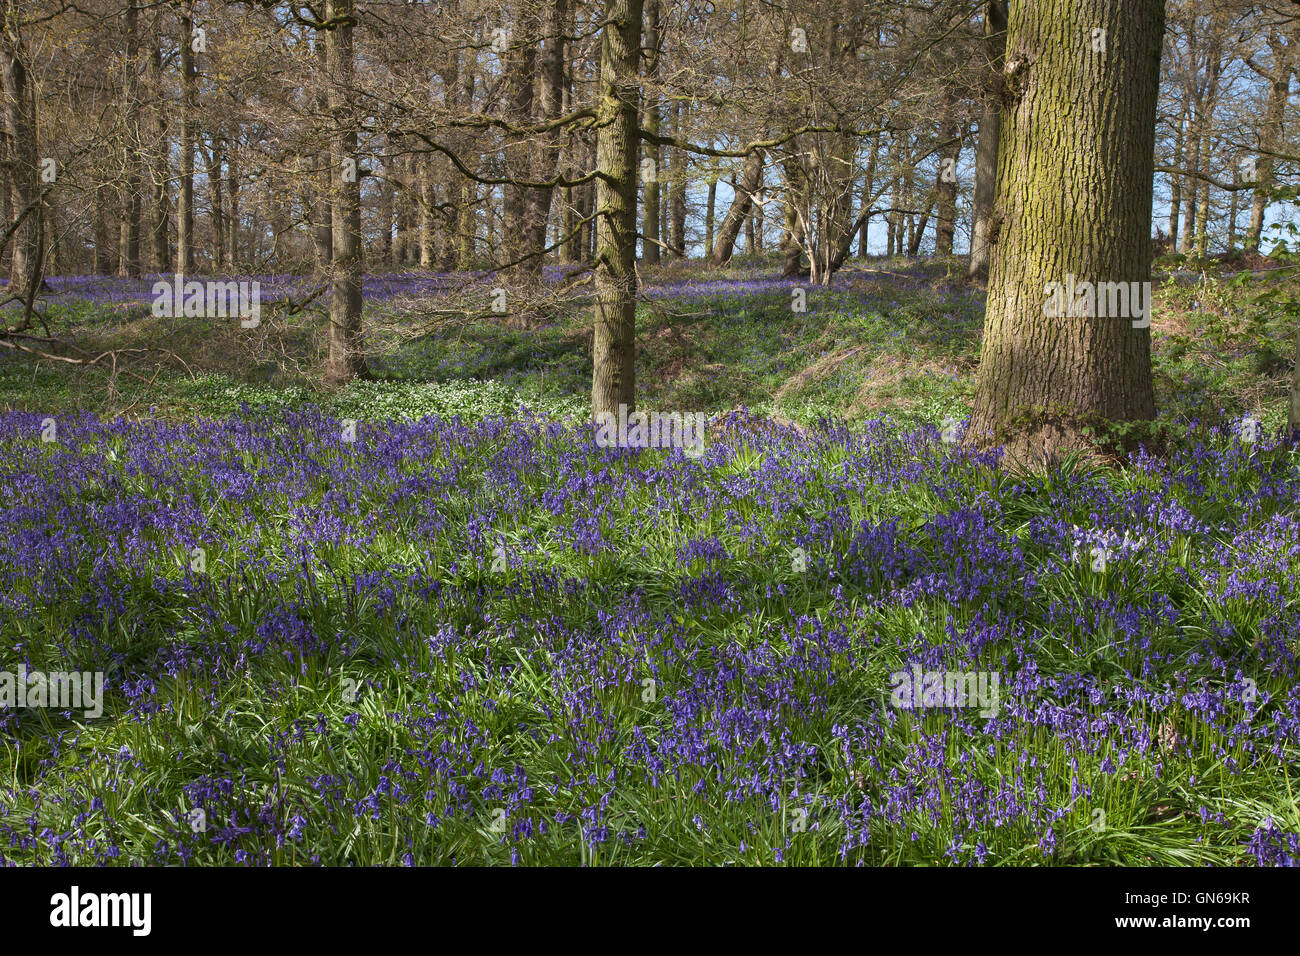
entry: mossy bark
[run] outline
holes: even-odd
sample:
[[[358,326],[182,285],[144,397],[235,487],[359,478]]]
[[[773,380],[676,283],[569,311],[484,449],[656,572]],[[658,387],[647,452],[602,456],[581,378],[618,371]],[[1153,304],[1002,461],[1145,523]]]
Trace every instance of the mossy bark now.
[[[601,63],[598,103],[596,230],[592,413],[617,412],[620,403],[635,408],[635,334],[637,175],[639,90],[637,74],[641,40],[642,0],[609,0],[602,32]]]
[[[353,89],[355,69],[352,26],[355,15],[355,0],[329,0],[326,7],[327,18],[344,20],[328,32],[326,45],[329,76],[328,100],[331,119],[331,173],[335,186],[332,207],[332,241],[330,327],[325,375],[327,382],[342,383],[367,373],[364,351],[362,319],[362,275],[360,171],[357,153],[357,135],[349,93]]]
[[[979,123],[979,135],[976,157],[972,231],[968,275],[972,279],[986,277],[990,259],[989,234],[995,197],[1000,135],[1001,106],[994,88],[985,91]],[[990,0],[985,5],[984,22],[985,52],[993,77],[1000,76],[1004,63],[1007,9],[1005,0]]]
[[[1015,0],[1009,10],[1001,142],[991,243],[992,254],[981,362],[968,442],[978,446],[1005,445],[1010,459],[1030,462],[1071,449],[1091,446],[1085,429],[1098,423],[1150,420],[1155,416],[1148,331],[1127,318],[1048,317],[1045,306],[1048,283],[1065,283],[1071,274],[1083,282],[1149,282],[1155,122],[1164,13],[1161,0]]]

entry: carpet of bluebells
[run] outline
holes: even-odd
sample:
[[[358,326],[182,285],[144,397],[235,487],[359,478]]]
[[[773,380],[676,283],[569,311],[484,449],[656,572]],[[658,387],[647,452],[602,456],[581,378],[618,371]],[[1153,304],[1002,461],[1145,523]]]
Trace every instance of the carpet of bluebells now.
[[[1299,830],[1300,684],[1297,678],[1300,458],[1280,437],[1244,442],[1226,430],[1198,429],[1162,459],[1136,454],[1123,470],[1096,471],[1074,460],[1040,475],[1016,474],[944,440],[933,427],[909,431],[887,421],[795,429],[736,413],[714,424],[702,459],[678,451],[598,448],[591,429],[536,418],[360,423],[352,437],[340,421],[312,409],[180,423],[58,416],[55,441],[44,441],[41,414],[0,413],[0,669],[103,671],[107,686],[103,716],[25,708],[0,711],[0,861],[22,864],[1091,864],[1295,865]],[[994,717],[960,706],[907,711],[890,704],[890,673],[912,666],[1001,675],[1001,709]]]

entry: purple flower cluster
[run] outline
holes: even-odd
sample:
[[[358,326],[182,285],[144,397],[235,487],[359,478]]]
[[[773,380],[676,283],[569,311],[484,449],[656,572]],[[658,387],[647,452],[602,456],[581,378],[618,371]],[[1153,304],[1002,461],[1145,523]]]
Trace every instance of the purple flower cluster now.
[[[1122,823],[1176,826],[1213,861],[1294,865],[1297,834],[1279,821],[1262,828],[1233,811],[1238,790],[1284,795],[1283,776],[1300,754],[1300,690],[1296,657],[1300,472],[1276,441],[1245,447],[1215,432],[1162,460],[1138,454],[1124,473],[1012,478],[992,469],[996,457],[953,450],[932,428],[905,433],[884,422],[796,431],[735,414],[717,423],[703,455],[598,447],[591,430],[536,419],[362,424],[353,443],[331,417],[312,410],[187,423],[59,417],[57,442],[42,442],[40,414],[0,413],[0,667],[64,665],[107,672],[109,702],[102,722],[87,726],[22,710],[0,711],[0,733],[18,745],[23,772],[0,783],[0,858],[28,862],[462,861],[489,845],[511,860],[716,860],[982,863],[1080,860]],[[927,671],[997,671],[1002,679],[998,714],[948,707],[913,714],[890,706],[888,673],[917,665]],[[169,810],[149,847],[132,820]],[[1105,568],[1089,566],[1091,548],[1107,549]]]

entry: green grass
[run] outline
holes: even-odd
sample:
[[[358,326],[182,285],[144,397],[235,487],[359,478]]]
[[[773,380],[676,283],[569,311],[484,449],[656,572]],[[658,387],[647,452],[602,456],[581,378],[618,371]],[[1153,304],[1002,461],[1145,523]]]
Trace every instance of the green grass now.
[[[1017,672],[1030,652],[1037,671],[1155,689],[1229,680],[1213,655],[1246,669],[1278,701],[1293,690],[1284,677],[1250,670],[1263,644],[1296,615],[1294,553],[1269,561],[1243,551],[1236,568],[1281,588],[1281,606],[1227,595],[1210,558],[1294,512],[1294,500],[1253,494],[1296,464],[1283,450],[1261,457],[1195,430],[1226,463],[1184,483],[1157,472],[1088,470],[1073,461],[1050,473],[1019,478],[952,460],[945,449],[876,425],[870,449],[826,438],[805,447],[731,433],[717,459],[673,471],[660,451],[598,463],[566,437],[522,443],[516,434],[447,443],[408,436],[391,468],[365,469],[394,429],[376,424],[352,450],[283,414],[310,405],[362,421],[492,417],[524,406],[545,416],[580,418],[591,377],[582,315],[574,311],[531,331],[481,321],[432,337],[401,339],[402,316],[376,315],[374,371],[389,378],[322,392],[310,374],[320,338],[307,319],[270,329],[287,358],[180,321],[149,330],[81,309],[80,341],[128,347],[150,341],[202,360],[191,375],[167,365],[153,385],[7,360],[0,366],[0,404],[52,414],[79,408],[176,419],[221,418],[253,405],[275,445],[253,449],[234,439],[206,439],[137,460],[144,433],[65,433],[57,447],[10,433],[0,448],[37,477],[34,526],[71,533],[66,586],[48,593],[16,557],[4,570],[7,591],[36,601],[35,613],[4,615],[6,643],[48,669],[111,667],[154,681],[151,711],[128,716],[120,693],[99,722],[25,711],[22,734],[0,748],[0,852],[20,862],[100,862],[108,844],[126,861],[225,863],[501,863],[548,864],[836,864],[847,833],[843,801],[882,800],[900,781],[933,788],[935,805],[871,824],[869,843],[846,858],[882,865],[969,862],[981,842],[993,864],[1239,865],[1262,818],[1300,831],[1294,746],[1271,758],[1186,707],[1139,705],[1082,747],[1037,727],[999,738],[964,716],[930,712],[872,725],[888,698],[888,675],[924,646],[947,665]],[[945,299],[947,266],[937,263],[913,289],[865,272],[848,292],[810,292],[808,313],[792,313],[782,292],[665,299],[643,307],[638,374],[646,407],[722,410],[740,405],[805,422],[827,415],[862,422],[887,409],[903,425],[965,413],[980,330],[978,295]],[[1279,318],[1259,314],[1243,292],[1213,284],[1164,287],[1153,322],[1157,380],[1166,414],[1217,419],[1220,410],[1280,422],[1287,372],[1258,358],[1259,342],[1289,342]],[[891,524],[931,571],[980,572],[976,531],[948,543],[936,521],[963,508],[980,509],[1000,558],[976,597],[880,600],[914,578],[878,559],[851,561],[855,530]],[[673,712],[702,672],[718,679],[715,704],[693,718],[703,723],[740,707],[770,733],[717,742],[656,787],[625,754],[638,733],[654,748],[677,729]],[[1033,530],[1054,521],[1159,535],[1167,551],[1095,573]],[[1020,780],[1058,820],[966,821],[942,766],[991,789]],[[203,520],[131,534],[99,527],[109,504],[193,503]],[[729,799],[711,782],[761,766],[787,746],[811,751],[782,767],[780,800]],[[298,467],[292,493],[225,494],[191,453],[214,440],[231,474],[276,477]],[[1173,499],[1213,530],[1202,536],[1140,526],[1138,504]],[[256,655],[239,649],[290,612],[324,646],[299,653],[285,640]],[[515,799],[472,772],[476,765],[526,773],[532,800]],[[1021,632],[971,655],[960,637],[988,622],[1015,622]],[[591,843],[571,816],[596,806],[608,828],[645,837]],[[879,732],[872,749],[845,756],[838,729],[866,723]],[[295,522],[336,519],[341,542],[304,541]],[[445,744],[453,773],[395,758]],[[731,588],[704,609],[683,606],[682,586]],[[1104,609],[1115,605],[1139,616],[1143,648]],[[1097,720],[1117,711],[1061,692],[1061,703]],[[805,641],[810,622],[845,634],[844,648]],[[1154,745],[1108,771],[1121,743],[1145,735]],[[682,558],[682,547],[715,538],[726,558]],[[535,825],[528,837],[493,830],[498,811]],[[543,500],[582,473],[602,476],[557,504]],[[574,544],[595,520],[607,546],[589,554]],[[196,836],[186,822],[200,789],[208,831]],[[794,570],[790,549],[802,540],[813,558],[809,574]],[[205,572],[185,573],[194,541],[205,547]],[[496,543],[510,556],[504,571],[492,571]],[[596,707],[586,719],[571,710],[578,697]],[[301,836],[274,840],[298,819]],[[106,594],[123,607],[94,611]]]

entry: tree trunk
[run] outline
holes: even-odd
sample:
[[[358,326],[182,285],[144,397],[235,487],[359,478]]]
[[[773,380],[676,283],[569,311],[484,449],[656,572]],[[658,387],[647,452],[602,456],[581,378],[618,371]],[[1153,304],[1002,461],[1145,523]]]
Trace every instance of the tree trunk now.
[[[331,178],[331,156],[328,148],[321,144],[323,148],[315,155],[316,172],[311,178],[315,200],[308,212],[309,225],[317,267],[323,271],[329,270],[333,257],[332,247]],[[327,43],[318,35],[313,39],[317,64],[317,88],[315,98],[316,111],[324,115],[328,110],[328,98],[326,87],[329,82],[327,55]]]
[[[1237,230],[1237,220],[1239,208],[1239,193],[1235,189],[1230,192],[1229,199],[1228,232],[1226,240],[1226,253],[1230,257],[1235,253]],[[1234,175],[1240,171],[1234,170]]]
[[[1004,444],[1011,462],[1026,463],[1089,444],[1084,428],[1104,423],[1151,420],[1155,413],[1150,360],[1150,334],[1130,317],[1048,317],[1045,296],[1049,283],[1090,282],[1149,283],[1155,122],[1165,6],[1156,0],[1013,0],[1009,10],[1006,77],[1010,99],[1003,117],[983,348],[968,442],[977,446]],[[1105,30],[1104,51],[1078,40],[1078,22]],[[1042,149],[1042,143],[1075,143],[1072,149]],[[1084,209],[1061,196],[1086,197]]]
[[[631,410],[635,407],[636,186],[638,146],[638,63],[641,44],[642,0],[608,0],[601,41],[601,71],[597,109],[598,121],[597,164],[600,174],[596,189],[597,219],[597,244],[594,277],[595,304],[594,313],[592,414],[618,413],[620,404]]]
[[[1209,194],[1210,184],[1206,182],[1202,182],[1198,191],[1197,208],[1197,224],[1195,244],[1196,256],[1203,259],[1208,255],[1208,223],[1210,198]]]
[[[748,215],[753,195],[761,180],[763,167],[763,154],[761,150],[755,150],[746,157],[740,180],[735,189],[733,201],[721,226],[711,252],[710,263],[714,266],[724,266],[732,257],[735,242]]]
[[[716,170],[712,170],[708,175],[705,221],[704,251],[707,256],[714,249],[715,235],[717,176]]]
[[[539,60],[540,77],[538,103],[540,119],[552,122],[562,116],[566,66],[564,59],[566,26],[569,18],[567,0],[553,0],[543,8],[541,26],[543,45]],[[547,227],[550,220],[555,191],[552,186],[527,190],[524,197],[524,248],[531,257],[526,265],[526,274],[533,284],[540,283],[547,241]],[[558,132],[549,132],[536,137],[531,156],[531,178],[536,182],[551,182],[559,171],[562,152],[561,138]]]
[[[151,202],[150,231],[151,260],[154,270],[160,273],[168,271],[172,263],[168,239],[169,219],[169,144],[167,134],[167,111],[162,78],[160,43],[162,38],[156,17],[149,41],[148,79],[154,117],[156,141],[151,151],[149,166],[152,191]]]
[[[119,276],[131,277],[140,275],[141,200],[140,193],[140,166],[136,62],[138,55],[138,7],[133,1],[126,6],[126,69],[123,92],[125,105],[124,123],[122,209],[120,224],[119,263]]]
[[[874,187],[880,140],[880,133],[876,132],[872,137],[869,148],[861,198],[862,208],[858,225],[858,257],[864,259],[868,256],[869,236],[869,229],[872,207],[874,203]]]
[[[1261,146],[1267,150],[1278,150],[1282,140],[1285,112],[1290,94],[1291,76],[1294,69],[1292,57],[1296,40],[1284,45],[1275,38],[1270,38],[1269,44],[1273,54],[1272,74],[1269,78],[1270,86],[1264,121],[1260,130]],[[1264,216],[1274,178],[1274,159],[1267,153],[1261,153],[1256,160],[1255,177],[1256,184],[1250,212],[1250,219],[1245,239],[1245,249],[1248,254],[1258,254],[1264,225]]]
[[[112,256],[107,219],[107,187],[98,184],[93,191],[93,203],[92,226],[94,244],[92,270],[95,275],[109,275],[111,271]]]
[[[228,235],[225,247],[226,258],[222,266],[233,271],[240,261],[239,238],[240,212],[239,200],[238,129],[236,128],[226,151],[226,193],[228,197],[229,214],[226,219]]]
[[[194,171],[196,92],[195,58],[193,48],[193,31],[192,0],[182,0],[180,7],[180,33],[179,42],[182,95],[181,101],[180,177],[177,216],[178,222],[176,258],[176,273],[186,275],[193,267],[194,251]]]
[[[1178,250],[1179,221],[1182,199],[1182,177],[1176,172],[1170,174],[1171,192],[1171,198],[1169,218],[1169,250],[1174,251]],[[1182,165],[1184,154],[1184,127],[1186,119],[1185,113],[1180,119],[1176,130],[1173,156],[1171,167],[1176,170]]]
[[[363,267],[360,231],[360,174],[357,153],[357,133],[350,100],[354,76],[353,27],[356,0],[326,0],[326,17],[343,21],[327,33],[326,44],[329,73],[328,101],[331,124],[331,176],[335,183],[332,207],[332,241],[330,329],[325,378],[328,383],[338,384],[366,374],[363,337],[361,288]]]
[[[789,155],[783,162],[782,166],[785,180],[785,195],[783,205],[783,232],[780,246],[783,256],[781,278],[792,278],[807,274],[802,266],[803,248],[801,242],[800,209],[804,202],[803,178],[801,174],[801,165],[798,159]]]
[[[436,256],[436,225],[433,207],[436,201],[435,190],[430,168],[431,160],[426,157],[416,157],[415,162],[420,202],[419,215],[420,267],[429,271],[434,268]],[[385,220],[386,238],[389,244],[388,256],[391,260],[391,197],[390,199],[389,218]]]
[[[561,233],[563,240],[560,250],[561,260],[566,263],[575,263],[579,261],[580,231],[579,221],[580,215],[578,207],[579,193],[573,186],[564,186],[561,192],[562,213],[561,218]],[[561,112],[567,115],[573,108],[573,67],[570,41],[566,40],[561,50],[563,74],[562,81]],[[581,142],[572,137],[562,151],[565,179],[574,179],[580,166],[575,160],[581,151]]]
[[[214,132],[210,151],[206,156],[207,170],[211,202],[212,238],[212,261],[214,268],[218,269],[226,263],[227,257],[225,246],[228,236],[225,207],[224,186],[222,175],[223,158],[220,138]]]
[[[987,276],[990,256],[989,229],[995,195],[1001,121],[1001,105],[994,90],[985,89],[979,123],[979,138],[976,150],[975,180],[971,248],[967,275],[971,279]],[[1007,13],[1006,0],[990,0],[985,4],[984,17],[985,54],[992,75],[1001,75],[1004,66]]]
[[[466,271],[472,268],[475,252],[475,240],[477,229],[477,220],[475,206],[477,199],[474,185],[467,181],[461,185],[461,200],[458,212],[458,269]]]
[[[530,179],[532,151],[531,138],[525,135],[506,132],[501,154],[506,178],[513,180],[502,188],[502,207],[504,238],[504,264],[509,264],[508,274],[519,283],[532,284],[540,277],[540,261],[529,258],[527,188],[514,183]],[[515,126],[525,126],[532,122],[537,68],[536,25],[530,11],[523,8],[516,17],[510,47],[504,58],[505,114]]]
[[[661,220],[661,203],[659,179],[663,153],[658,145],[648,142],[644,148],[644,157],[649,160],[652,173],[644,182],[644,199],[642,216],[643,244],[642,261],[648,265],[656,265],[660,262]],[[657,80],[660,12],[660,0],[645,0],[645,20],[646,30],[644,46],[647,52],[646,79],[652,84]],[[644,122],[646,131],[657,136],[660,132],[661,115],[658,97],[653,90],[648,90],[644,110]]]
[[[34,283],[44,288],[42,253],[43,249],[44,203],[39,176],[35,96],[28,79],[21,27],[12,8],[7,6],[0,14],[0,84],[4,92],[3,115],[8,148],[11,216],[21,221],[11,238],[10,283],[6,295],[25,297]]]
[[[925,206],[919,220],[909,232],[908,257],[918,257],[931,214],[938,196],[937,190],[933,190],[927,196]]]
[[[669,194],[669,247],[674,258],[680,259],[686,256],[685,226],[687,213],[686,204],[688,165],[688,158],[685,150],[673,149],[671,153],[672,158]],[[686,109],[681,102],[677,100],[672,109],[674,133],[680,138],[684,137],[683,126],[683,115]]]
[[[939,169],[936,177],[937,211],[935,251],[936,256],[952,256],[956,226],[956,204],[957,194],[956,165],[960,156],[961,144],[955,120],[949,119],[941,128],[941,136],[946,140],[956,140],[952,144],[943,148],[940,153]]]
[[[1184,188],[1185,202],[1181,241],[1178,250],[1183,253],[1191,253],[1195,239],[1197,204],[1196,200],[1200,184],[1199,176],[1201,165],[1202,137],[1196,127],[1189,122],[1188,136],[1191,146],[1189,158],[1190,164],[1185,180]],[[1199,113],[1199,108],[1195,108],[1193,113]]]
[[[1295,343],[1293,366],[1293,374],[1290,388],[1288,422],[1289,433],[1293,438],[1300,434],[1300,329],[1297,329]]]

